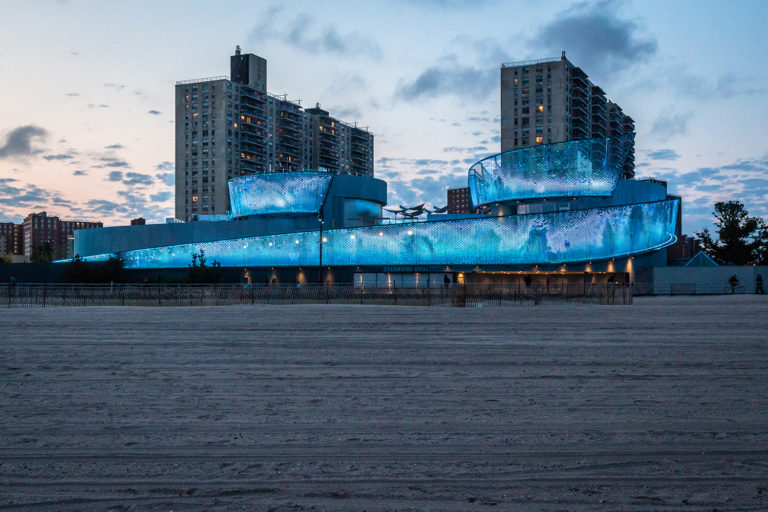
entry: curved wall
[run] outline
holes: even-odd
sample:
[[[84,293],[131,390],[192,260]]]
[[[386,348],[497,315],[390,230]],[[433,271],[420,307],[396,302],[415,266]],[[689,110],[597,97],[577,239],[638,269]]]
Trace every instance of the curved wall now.
[[[615,189],[634,137],[633,132],[614,137],[582,140],[543,145],[509,151],[491,156],[476,163],[469,169],[468,180],[473,206],[506,201],[543,198],[589,196],[610,196]]]
[[[322,265],[335,266],[424,265],[514,265],[556,264],[607,259],[644,253],[659,249],[674,242],[678,199],[647,203],[554,213],[477,218],[324,230]],[[210,261],[216,260],[223,266],[320,266],[320,231],[310,231],[135,250],[119,253],[128,268],[178,268],[189,266],[192,253],[204,250]]]
[[[254,215],[266,215],[296,213],[318,213],[326,197],[334,175],[326,172],[297,172],[295,173],[276,173],[247,175],[232,179],[228,181],[231,213],[232,217],[236,218]]]

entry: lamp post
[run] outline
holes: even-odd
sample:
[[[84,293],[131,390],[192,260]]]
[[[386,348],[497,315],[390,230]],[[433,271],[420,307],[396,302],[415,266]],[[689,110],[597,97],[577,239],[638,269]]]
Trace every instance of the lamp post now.
[[[324,221],[320,215],[318,218],[320,224],[319,235],[319,267],[322,274],[322,268],[323,262],[322,258],[323,252],[323,229]]]

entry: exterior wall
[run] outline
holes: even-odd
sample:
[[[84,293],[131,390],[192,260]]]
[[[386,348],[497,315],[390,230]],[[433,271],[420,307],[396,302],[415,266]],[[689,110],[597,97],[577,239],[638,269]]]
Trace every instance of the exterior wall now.
[[[468,214],[474,212],[470,196],[470,191],[469,187],[461,187],[463,188],[449,189],[447,191],[447,214]]]
[[[757,274],[762,276],[764,290],[768,290],[768,266],[735,266],[730,265],[717,267],[653,267],[653,294],[663,295],[676,294],[716,294],[731,293],[729,279],[735,275],[739,281],[739,285],[736,290],[737,293],[755,293]]]
[[[0,223],[0,236],[3,240],[2,245],[0,248],[4,255],[20,255],[24,254],[23,235],[23,225],[10,222],[5,223]]]
[[[224,213],[228,210],[227,177],[233,174],[234,163],[229,157],[233,153],[232,136],[232,98],[231,85],[228,80],[221,78],[212,80],[176,84],[175,109],[176,113],[175,140],[176,169],[175,182],[175,218],[187,220],[194,214]]]

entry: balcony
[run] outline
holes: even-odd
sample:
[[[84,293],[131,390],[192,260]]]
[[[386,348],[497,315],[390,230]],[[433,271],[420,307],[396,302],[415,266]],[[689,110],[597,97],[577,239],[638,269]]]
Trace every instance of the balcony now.
[[[264,94],[249,88],[241,88],[240,91],[241,103],[243,99],[251,100],[262,104],[266,102],[266,98]]]

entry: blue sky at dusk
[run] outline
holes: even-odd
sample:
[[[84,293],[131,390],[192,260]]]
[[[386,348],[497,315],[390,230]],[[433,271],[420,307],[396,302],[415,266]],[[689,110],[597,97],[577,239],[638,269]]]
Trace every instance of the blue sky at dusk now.
[[[689,233],[709,225],[713,202],[739,198],[752,213],[768,217],[768,39],[768,1],[724,2],[690,1],[527,2],[440,0],[393,0],[377,2],[156,2],[1,1],[0,34],[0,220],[19,220],[29,212],[42,210],[71,219],[100,220],[117,226],[139,216],[158,222],[173,214],[174,84],[179,80],[229,74],[229,58],[237,45],[268,60],[268,90],[310,106],[319,103],[336,117],[368,127],[375,133],[375,176],[389,181],[389,204],[445,203],[445,188],[465,185],[468,166],[479,159],[499,151],[499,67],[502,62],[558,56],[562,50],[636,120],[638,176],[668,179],[670,192],[683,196],[684,230]]]

